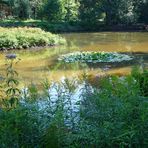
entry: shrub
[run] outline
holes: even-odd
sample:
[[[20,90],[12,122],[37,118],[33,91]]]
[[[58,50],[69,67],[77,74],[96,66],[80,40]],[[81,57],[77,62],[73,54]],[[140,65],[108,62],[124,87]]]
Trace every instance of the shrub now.
[[[13,108],[1,107],[0,112],[0,147],[10,147],[14,148],[25,147],[53,147],[57,148],[64,147],[70,148],[77,147],[75,148],[88,147],[110,148],[119,147],[144,148],[148,147],[148,107],[147,96],[143,93],[143,89],[147,92],[146,85],[141,85],[141,83],[147,84],[148,82],[147,75],[143,73],[136,73],[131,75],[122,77],[112,76],[104,77],[99,80],[98,85],[92,86],[86,74],[84,75],[82,80],[80,81],[76,79],[71,80],[65,79],[60,82],[54,82],[50,83],[46,80],[43,84],[43,89],[42,94],[35,85],[31,85],[30,87],[23,89],[21,97],[17,105]]]
[[[46,32],[38,28],[0,28],[0,49],[17,49],[33,47],[40,46],[50,46],[54,45],[65,44],[66,40],[61,37],[57,35]]]
[[[147,97],[148,97],[148,70],[145,69],[141,71],[140,69],[137,68],[133,69],[132,74],[132,75],[135,79],[136,81],[139,85],[140,91],[142,96],[143,95]]]
[[[70,143],[76,143],[79,147],[83,147],[84,144],[86,148],[87,147],[101,147],[99,148],[108,147],[147,147],[148,143],[147,144],[148,132],[148,125],[147,123],[148,119],[147,114],[148,108],[147,98],[140,95],[139,87],[138,84],[133,77],[130,76],[126,77],[121,77],[123,78],[113,77],[105,78],[102,83],[100,88],[92,89],[95,90],[91,93],[86,93],[85,98],[82,102],[81,111],[81,119],[80,124],[76,133],[72,135],[73,141]]]

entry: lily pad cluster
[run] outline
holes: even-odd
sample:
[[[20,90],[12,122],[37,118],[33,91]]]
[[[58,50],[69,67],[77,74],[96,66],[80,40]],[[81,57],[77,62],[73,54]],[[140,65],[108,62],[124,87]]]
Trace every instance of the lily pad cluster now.
[[[58,60],[61,61],[63,61],[67,63],[78,62],[88,62],[92,63],[107,62],[116,62],[129,61],[133,59],[133,57],[126,54],[124,54],[113,52],[73,52],[75,53],[70,53],[63,55],[60,56]]]

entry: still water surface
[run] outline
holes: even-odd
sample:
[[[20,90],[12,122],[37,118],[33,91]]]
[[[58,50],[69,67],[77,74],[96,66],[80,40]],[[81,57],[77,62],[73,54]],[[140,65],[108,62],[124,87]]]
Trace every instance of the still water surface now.
[[[3,71],[5,62],[6,62],[5,58],[5,54],[10,53],[16,53],[21,60],[16,64],[16,68],[19,74],[20,79],[24,82],[22,83],[27,84],[31,82],[38,83],[42,82],[45,78],[56,81],[64,77],[73,77],[78,76],[85,72],[92,75],[97,76],[104,73],[117,74],[122,75],[130,73],[132,66],[144,64],[146,67],[148,64],[148,33],[144,32],[144,33],[139,32],[135,33],[111,32],[102,32],[100,33],[75,33],[63,34],[61,35],[67,39],[67,45],[47,48],[41,49],[35,49],[21,50],[0,52],[0,71]],[[62,63],[57,60],[60,54],[64,54],[66,53],[73,52],[76,51],[102,51],[117,52],[121,52],[136,56],[135,57],[135,60],[131,62],[126,62],[110,64],[89,64],[85,63],[81,64],[77,63],[69,64]]]

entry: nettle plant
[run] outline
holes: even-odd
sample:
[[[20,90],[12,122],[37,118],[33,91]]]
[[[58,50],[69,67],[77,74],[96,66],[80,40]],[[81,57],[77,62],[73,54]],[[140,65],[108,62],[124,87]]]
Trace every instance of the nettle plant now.
[[[7,55],[6,56],[6,69],[5,74],[6,75],[2,76],[0,88],[0,99],[2,102],[2,106],[4,106],[8,108],[15,107],[17,104],[20,97],[21,93],[20,89],[18,87],[19,83],[18,78],[18,74],[16,70],[14,68],[14,64],[16,64],[17,63],[19,59],[18,60],[15,54],[9,54]]]

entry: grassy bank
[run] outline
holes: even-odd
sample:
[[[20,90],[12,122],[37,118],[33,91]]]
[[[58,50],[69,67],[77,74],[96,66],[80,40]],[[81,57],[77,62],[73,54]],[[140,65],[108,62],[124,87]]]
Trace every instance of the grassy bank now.
[[[89,24],[86,24],[78,22],[73,22],[69,23],[63,22],[52,23],[47,21],[37,20],[31,20],[33,19],[25,20],[17,20],[13,19],[15,20],[1,20],[0,22],[0,26],[3,27],[37,27],[43,29],[43,30],[55,33],[56,32],[86,32],[91,31],[89,32],[96,31],[147,31],[147,25],[145,24],[139,24],[127,25],[123,24],[117,25],[110,25],[108,26],[101,22],[98,24],[94,24],[93,26]]]
[[[32,85],[22,90],[19,96],[17,94],[17,90],[15,87],[18,82],[14,76],[15,72],[10,64],[7,69],[6,85],[3,85],[7,95],[5,101],[1,95],[0,110],[0,147],[6,148],[9,147],[13,148],[26,147],[50,147],[59,148],[63,147],[72,148],[80,148],[85,146],[85,148],[95,147],[104,148],[113,148],[118,147],[122,148],[127,147],[136,148],[144,148],[148,147],[148,92],[148,71],[139,72],[141,70],[134,70],[132,74],[128,76],[120,77],[113,76],[99,77],[95,78],[95,85],[89,82],[89,77],[85,74],[79,79],[73,79],[71,80],[65,79],[61,82],[55,82],[51,83],[47,81],[43,82],[42,88],[43,86],[42,92],[37,89],[35,85]],[[15,104],[9,97],[14,98],[14,96],[17,98]]]
[[[6,28],[0,27],[0,48],[1,50],[6,49],[18,49],[34,47],[50,46],[63,44],[67,41],[61,37],[57,35],[55,35],[49,32],[46,32],[38,28],[26,28],[28,27],[20,28]]]
[[[75,32],[84,31],[84,28],[79,25],[81,24],[75,23],[68,23],[62,22],[52,23],[47,21],[37,20],[1,20],[0,22],[0,26],[3,27],[35,27],[43,29],[43,30],[55,33],[56,32]]]

